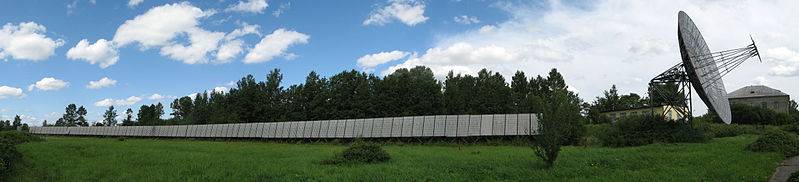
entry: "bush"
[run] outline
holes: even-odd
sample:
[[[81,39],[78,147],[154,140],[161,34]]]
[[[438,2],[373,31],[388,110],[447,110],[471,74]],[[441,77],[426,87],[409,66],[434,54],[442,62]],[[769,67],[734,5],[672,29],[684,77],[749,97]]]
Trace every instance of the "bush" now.
[[[20,158],[21,158],[21,154],[16,150],[15,145],[20,144],[26,142],[34,141],[38,141],[43,140],[31,134],[25,132],[15,131],[5,131],[0,133],[0,174],[4,174],[8,172],[11,168],[12,162]]]
[[[705,142],[707,138],[702,131],[689,125],[669,120],[663,116],[647,115],[641,115],[637,116],[631,116],[620,120],[603,129],[598,133],[598,137],[603,145],[614,147],[637,146],[649,144],[656,142],[674,143],[681,142]]]
[[[120,137],[119,136],[118,141],[124,141],[127,139],[124,137]]]
[[[348,164],[369,163],[386,162],[390,160],[389,154],[378,145],[369,143],[363,143],[359,145],[352,146],[345,150],[341,153],[335,155],[333,159],[326,160],[321,163],[325,164],[339,165],[342,164]]]
[[[5,141],[8,142],[13,145],[19,144],[27,142],[38,141],[42,141],[42,139],[32,134],[26,132],[16,131],[2,131],[4,132],[0,132],[0,138],[8,140],[9,141]]]
[[[746,150],[758,152],[775,152],[783,154],[785,156],[790,156],[799,155],[799,139],[796,135],[782,131],[770,131],[759,138],[754,142],[746,146]]]
[[[723,137],[731,137],[746,134],[761,135],[765,133],[769,130],[773,130],[772,128],[760,127],[749,125],[727,124],[703,123],[698,123],[699,128],[705,133],[707,137],[713,138],[714,137],[718,138]]]
[[[790,125],[785,125],[780,127],[780,130],[796,134],[799,134],[799,124],[792,124]]]
[[[786,181],[789,182],[799,182],[799,171],[796,171],[792,173]]]

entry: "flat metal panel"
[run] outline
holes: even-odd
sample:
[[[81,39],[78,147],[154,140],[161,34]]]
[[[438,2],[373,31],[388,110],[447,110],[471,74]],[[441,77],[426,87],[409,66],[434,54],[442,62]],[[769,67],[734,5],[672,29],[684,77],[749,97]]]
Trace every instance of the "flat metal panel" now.
[[[337,120],[337,124],[336,133],[335,137],[338,138],[343,138],[346,130],[346,120]]]
[[[224,125],[222,124],[214,124],[212,127],[212,137],[221,138],[219,137],[224,137]]]
[[[361,136],[365,138],[371,138],[372,136],[372,129],[374,121],[373,117],[368,119],[363,119],[362,125]]]
[[[505,125],[506,119],[505,114],[495,114],[493,118],[493,130],[492,135],[495,136],[504,136],[505,134]]]
[[[354,123],[354,128],[352,136],[354,137],[358,137],[363,138],[363,134],[364,126],[365,119],[356,119]]]
[[[311,121],[303,121],[305,122],[301,122],[304,124],[303,129],[303,133],[302,138],[311,138],[312,131],[313,126],[313,122]]]
[[[245,123],[244,126],[245,129],[244,130],[245,132],[242,137],[249,138],[254,138],[252,137],[256,134],[252,133],[255,131],[254,127],[254,123]]]
[[[355,135],[355,120],[353,119],[347,119],[345,123],[345,132],[343,137],[348,138],[353,138]]]
[[[296,134],[298,129],[298,123],[296,122],[289,122],[289,132],[287,136],[289,138],[296,138]]]
[[[383,128],[383,118],[373,118],[372,121],[371,137],[376,138],[382,137],[383,136],[382,132]]]
[[[533,135],[538,135],[539,133],[539,122],[538,115],[534,114],[531,114],[531,130]]]
[[[382,135],[380,136],[385,137],[391,137],[392,132],[393,128],[393,118],[381,118],[383,119],[382,126],[382,131],[381,129]]]
[[[283,129],[282,138],[289,138],[291,129],[292,127],[291,128],[291,123],[289,122],[284,122]]]
[[[332,124],[332,121],[328,120],[322,120],[324,121],[320,121],[319,134],[319,138],[328,138],[331,136],[330,132],[335,130],[336,129],[331,129],[330,125]],[[334,126],[335,128],[335,125]]]
[[[252,138],[256,138],[260,136],[259,134],[258,127],[259,127],[258,123],[248,123],[249,127],[248,131],[249,131],[247,136],[245,137]]]
[[[504,135],[517,135],[518,133],[517,127],[518,121],[518,114],[506,114],[505,117],[505,131]]]
[[[436,116],[425,116],[421,118],[423,119],[424,123],[422,123],[422,136],[427,136],[425,137],[433,136],[433,130],[435,130],[436,122]]]
[[[236,133],[236,129],[234,124],[226,124],[227,131],[225,137],[230,138],[235,137]]]
[[[429,136],[445,136],[446,124],[446,115],[435,115],[437,116],[433,116],[433,120],[434,120],[432,124],[433,126],[433,130],[431,135]]]
[[[482,121],[482,116],[480,115],[470,115],[469,120],[470,118],[468,132],[467,136],[480,136],[480,132]]]
[[[304,129],[304,122],[298,121],[300,122],[295,122],[296,124],[295,123],[296,128],[294,134],[295,132],[295,136],[292,138],[301,138],[303,137]]]
[[[188,125],[180,125],[178,128],[178,132],[177,137],[188,137],[188,133],[187,135],[188,129]]]
[[[283,132],[284,128],[283,127],[285,123],[281,122],[277,122],[276,125],[275,134],[275,138],[284,138]]]
[[[401,136],[404,137],[411,137],[411,136],[413,129],[413,117],[402,117],[402,127]]]
[[[425,118],[424,116],[417,116],[413,117],[413,129],[411,135],[411,136],[416,137],[421,137],[423,133]]]
[[[272,122],[274,123],[267,123],[266,138],[276,138],[277,124],[277,123]]]
[[[372,131],[371,137],[377,138],[379,137],[383,137],[383,118],[373,118],[371,131]]]
[[[319,138],[320,124],[321,124],[320,121],[311,121],[311,126],[309,138]]]
[[[519,114],[518,117],[518,135],[530,135],[531,123],[530,118],[530,114]]]
[[[188,134],[188,136],[195,137],[200,137],[199,132],[199,125],[189,125],[189,131],[190,131],[192,132]]]
[[[403,122],[404,122],[402,117],[392,117],[394,118],[390,118],[393,120],[392,125],[391,137],[401,137],[402,131]]]
[[[494,123],[493,115],[481,115],[480,135],[481,136],[488,136],[492,135],[493,131],[493,121]]]
[[[469,115],[458,115],[458,121],[457,132],[457,136],[461,137],[466,136],[468,136],[470,125],[469,126],[471,118],[472,119],[475,118]],[[479,115],[477,115],[475,121],[476,120],[479,119]]]
[[[454,115],[447,115],[446,118],[445,136],[448,137],[455,137],[457,136],[458,122],[458,117],[460,116]]]

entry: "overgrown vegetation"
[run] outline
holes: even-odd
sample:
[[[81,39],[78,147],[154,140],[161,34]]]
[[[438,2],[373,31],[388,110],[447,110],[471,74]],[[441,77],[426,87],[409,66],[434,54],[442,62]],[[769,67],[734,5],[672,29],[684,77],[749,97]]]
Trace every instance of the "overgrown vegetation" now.
[[[792,173],[786,181],[789,182],[799,182],[799,171],[796,171]]]
[[[20,159],[22,155],[17,151],[15,145],[27,142],[35,141],[39,141],[43,140],[26,132],[12,131],[0,131],[0,176],[2,176],[9,171],[10,168],[14,166],[16,162]]]
[[[354,164],[371,163],[388,162],[391,158],[389,153],[382,149],[380,145],[372,143],[365,143],[360,140],[355,140],[359,142],[356,143],[340,153],[336,153],[332,159],[324,160],[322,164],[337,165]]]
[[[18,145],[18,149],[24,156],[11,174],[0,179],[23,182],[30,181],[272,181],[767,181],[783,157],[776,153],[762,153],[743,150],[746,144],[753,142],[758,136],[743,135],[738,137],[717,138],[705,143],[654,144],[636,147],[614,148],[603,147],[563,146],[553,167],[546,170],[544,161],[532,155],[529,146],[493,146],[465,145],[460,152],[456,143],[435,146],[415,145],[384,145],[383,149],[392,155],[390,162],[348,166],[320,165],[320,161],[330,158],[333,152],[346,150],[346,146],[322,144],[294,144],[267,142],[237,141],[190,141],[163,139],[158,140],[129,138],[124,143],[112,138],[65,137],[48,137],[46,142],[31,142]]]
[[[573,98],[577,96],[566,90],[567,88],[565,84],[561,85],[557,85],[551,89],[552,91],[551,96],[547,98],[544,107],[543,113],[537,115],[541,118],[538,126],[539,130],[536,136],[534,137],[535,141],[532,147],[536,155],[540,158],[544,160],[548,167],[552,167],[558,156],[561,146],[566,145],[579,143],[580,140],[585,133],[585,128],[581,122],[582,118],[580,111],[579,103],[574,103],[577,99]]]
[[[746,150],[758,152],[776,152],[782,154],[787,157],[799,155],[799,139],[796,135],[782,131],[769,131],[764,135],[759,138],[754,142],[746,146]]]
[[[657,142],[671,143],[682,142],[703,142],[707,140],[702,130],[692,127],[688,124],[681,123],[667,119],[663,116],[657,115],[640,115],[623,118],[607,127],[599,133],[598,137],[605,146],[617,147],[636,146],[651,144]]]

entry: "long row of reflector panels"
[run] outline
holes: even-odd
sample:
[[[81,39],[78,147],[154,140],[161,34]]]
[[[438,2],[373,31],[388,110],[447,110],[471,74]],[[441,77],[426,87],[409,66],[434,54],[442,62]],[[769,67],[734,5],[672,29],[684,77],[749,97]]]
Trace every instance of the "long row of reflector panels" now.
[[[31,127],[29,132],[36,134],[59,135],[98,136],[131,136],[154,137],[241,138],[353,138],[357,137],[370,138],[401,137],[456,137],[479,136],[505,136],[524,135],[537,134],[538,126],[538,120],[536,114],[495,114],[493,115],[447,115],[396,117],[358,119],[284,122],[193,125],[150,126],[114,126],[92,127]]]

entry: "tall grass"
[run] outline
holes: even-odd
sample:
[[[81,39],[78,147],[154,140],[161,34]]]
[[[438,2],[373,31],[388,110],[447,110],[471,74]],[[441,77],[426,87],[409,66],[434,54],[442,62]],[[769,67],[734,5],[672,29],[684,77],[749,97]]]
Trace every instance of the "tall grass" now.
[[[347,146],[319,144],[287,144],[238,141],[233,142],[136,139],[119,140],[106,138],[48,137],[46,142],[37,142],[18,145],[23,157],[23,165],[15,166],[13,173],[5,179],[12,181],[562,181],[566,180],[581,181],[766,181],[783,157],[779,154],[744,151],[744,146],[757,138],[751,135],[714,139],[706,143],[654,144],[636,147],[617,148],[565,146],[553,168],[546,170],[544,162],[537,158],[528,146],[464,146],[462,151],[458,150],[457,144],[446,146],[386,146],[382,147],[391,155],[391,160],[385,163],[346,166],[324,165],[319,164],[335,153],[344,150]]]

